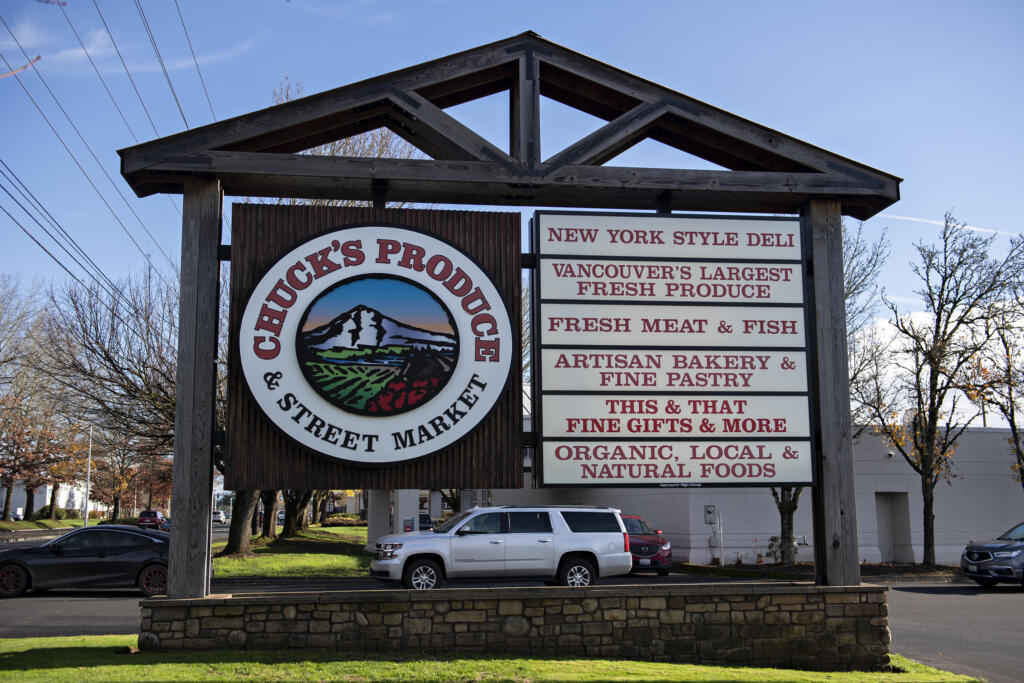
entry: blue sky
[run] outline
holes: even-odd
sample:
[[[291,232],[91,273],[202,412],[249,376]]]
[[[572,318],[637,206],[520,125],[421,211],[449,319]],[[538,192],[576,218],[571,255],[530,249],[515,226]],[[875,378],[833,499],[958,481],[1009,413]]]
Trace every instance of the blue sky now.
[[[180,106],[174,101],[134,2],[99,2],[99,6],[153,121],[151,125],[91,0],[66,0],[66,6],[27,0],[0,0],[0,14],[31,58],[42,57],[35,65],[113,182],[107,180],[32,68],[18,75],[100,191],[100,199],[14,77],[0,79],[0,158],[102,269],[114,277],[142,269],[145,260],[125,232],[129,232],[158,267],[178,258],[181,200],[158,196],[137,200],[119,175],[117,149],[140,142],[270,105],[272,89],[286,76],[312,94],[531,30],[552,41],[767,126],[905,179],[900,202],[867,223],[869,237],[887,228],[894,249],[882,282],[897,301],[913,298],[909,269],[913,241],[932,240],[947,209],[972,226],[1007,234],[1024,232],[1024,222],[1016,209],[1024,147],[1018,124],[1024,105],[1024,2],[890,2],[667,2],[552,1],[476,2],[453,0],[263,0],[177,0],[211,101],[208,105],[174,1],[141,0]],[[68,277],[4,215],[0,212],[0,271],[46,280]],[[596,126],[597,122],[544,105],[543,151],[547,156]],[[642,166],[701,166],[653,143],[634,148],[612,163]],[[462,106],[452,113],[504,146],[493,104]],[[4,26],[0,24],[0,52],[15,69],[27,62]],[[65,11],[130,125],[126,127],[69,27]],[[67,261],[2,190],[0,204]]]

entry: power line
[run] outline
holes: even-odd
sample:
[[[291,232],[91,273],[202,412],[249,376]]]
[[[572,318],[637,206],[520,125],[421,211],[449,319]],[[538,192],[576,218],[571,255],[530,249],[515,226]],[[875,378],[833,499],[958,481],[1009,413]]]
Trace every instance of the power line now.
[[[97,0],[93,0],[93,3],[109,38],[120,60],[126,74],[151,125],[154,133],[158,137],[160,135],[153,119],[129,70],[119,48],[105,19],[100,10]]]
[[[75,250],[98,273],[103,276],[106,283],[115,291],[116,287],[114,284],[88,255],[78,242],[68,233],[25,185],[17,175],[1,158],[0,162],[5,170],[0,173],[18,192],[24,200],[60,232],[65,239]],[[75,255],[70,252],[64,242],[58,239],[27,209],[10,192],[7,187],[0,186],[23,211],[32,218],[55,243],[85,272],[89,273],[90,269],[81,262]],[[89,275],[95,279],[95,275]]]
[[[130,72],[117,43],[99,7],[97,0],[93,0],[94,6],[101,20],[107,35],[117,54],[127,77],[130,82],[156,137],[160,136],[154,121],[147,106],[144,101],[135,81]],[[181,211],[173,201],[169,195],[165,195],[173,207],[180,217],[182,215]]]
[[[2,211],[35,243],[59,266],[71,277],[83,287],[88,286],[66,267],[62,261],[55,256],[26,229],[1,203],[0,205],[0,211]]]
[[[72,158],[89,183],[126,234],[151,267],[155,267],[149,257],[141,247],[107,201],[88,173],[84,168],[45,114],[38,103],[21,80],[16,74],[15,78],[47,124]],[[33,70],[39,78],[76,133],[108,180],[136,218],[147,234],[171,266],[175,268],[173,262],[163,250],[111,178],[88,143],[37,69],[33,65]],[[21,49],[21,44],[1,16],[0,20]],[[7,59],[0,52],[0,59],[9,66]]]
[[[146,337],[133,322],[126,320],[114,306],[123,302],[126,311],[137,316],[142,314],[137,305],[126,297],[103,270],[96,265],[73,239],[69,237],[76,247],[95,268],[96,274],[86,268],[72,256],[73,260],[80,266],[88,277],[97,284],[102,291],[110,297],[110,302],[100,302],[116,321],[122,324],[129,332],[134,333],[140,340]],[[70,270],[65,263],[48,249],[19,221],[7,209],[0,205],[0,209],[38,246],[61,268],[87,291],[91,288]],[[24,207],[10,192],[3,188],[16,204],[52,238],[67,254],[67,249],[54,238],[31,212]],[[42,211],[46,214],[50,214],[43,206]],[[103,283],[96,275],[103,277]],[[62,226],[60,230],[66,234]],[[109,283],[110,289],[104,284]]]
[[[127,120],[123,112],[119,106],[85,45],[70,19],[67,12],[62,4],[59,4],[60,9],[70,29],[75,36],[87,58],[108,95],[112,103],[122,119],[134,141],[138,144],[138,139]]]
[[[209,107],[214,121],[216,121],[217,117],[214,111],[211,99],[201,72],[195,52],[191,42],[182,12],[181,12],[178,0],[173,0],[176,7],[187,42],[192,55],[195,66]]]
[[[135,4],[145,29],[171,92],[173,98],[177,106],[186,128],[190,128],[178,97],[172,83],[164,62],[158,48],[156,41],[142,7],[140,0],[135,0]]]

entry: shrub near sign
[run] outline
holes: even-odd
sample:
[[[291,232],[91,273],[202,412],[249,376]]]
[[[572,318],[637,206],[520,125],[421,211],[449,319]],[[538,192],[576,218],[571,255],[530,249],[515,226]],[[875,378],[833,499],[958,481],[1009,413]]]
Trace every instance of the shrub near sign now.
[[[516,346],[505,304],[488,276],[461,251],[438,239],[408,229],[377,225],[340,229],[310,240],[281,257],[260,280],[247,302],[239,334],[240,359],[246,382],[258,405],[274,425],[303,446],[328,457],[367,464],[383,464],[427,456],[454,444],[486,416],[505,387]]]
[[[537,212],[533,233],[539,249],[535,331],[540,362],[537,411],[540,430],[544,485],[681,486],[812,483],[812,426],[809,393],[807,320],[804,303],[805,271],[799,220],[791,219]]]

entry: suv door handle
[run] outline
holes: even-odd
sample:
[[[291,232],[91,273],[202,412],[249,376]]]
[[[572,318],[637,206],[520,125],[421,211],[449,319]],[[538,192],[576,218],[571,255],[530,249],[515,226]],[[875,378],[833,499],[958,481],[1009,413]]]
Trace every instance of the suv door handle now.
[[[541,543],[550,543],[552,542],[551,539],[538,539],[538,542]]]
[[[491,539],[490,544],[500,544],[504,542],[501,540],[492,540]]]

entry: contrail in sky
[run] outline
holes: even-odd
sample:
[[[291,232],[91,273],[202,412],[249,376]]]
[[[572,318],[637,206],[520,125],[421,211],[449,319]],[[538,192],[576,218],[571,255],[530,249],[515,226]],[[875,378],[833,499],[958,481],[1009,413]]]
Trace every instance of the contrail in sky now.
[[[943,221],[933,220],[913,217],[909,217],[883,213],[879,217],[923,223],[940,226],[944,225]],[[969,230],[986,233],[1002,235],[1014,237],[1018,236],[1017,233],[1008,232],[968,225],[962,226]]]

